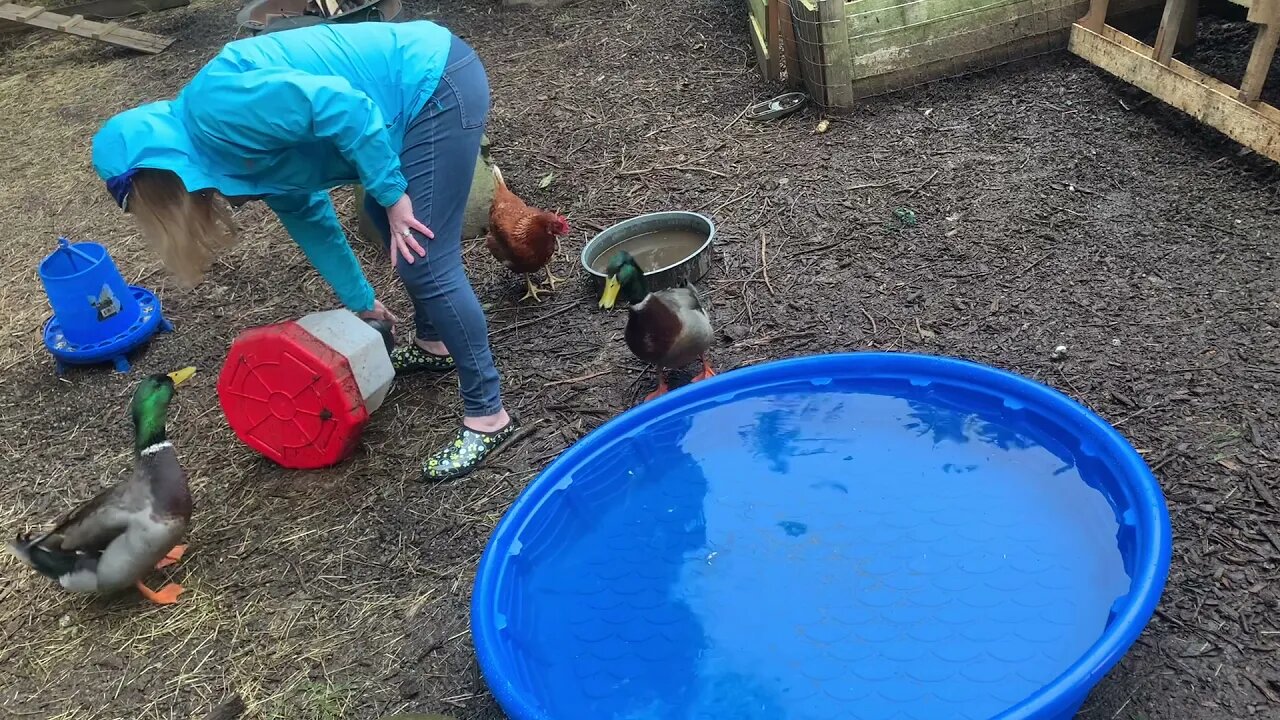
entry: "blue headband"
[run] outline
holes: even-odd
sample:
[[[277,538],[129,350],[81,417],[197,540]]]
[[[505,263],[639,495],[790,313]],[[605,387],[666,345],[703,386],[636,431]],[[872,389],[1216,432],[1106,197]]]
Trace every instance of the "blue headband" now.
[[[136,168],[114,177],[106,181],[107,188],[119,207],[123,209],[127,209],[127,202],[132,186],[132,177],[136,174],[137,170]]]

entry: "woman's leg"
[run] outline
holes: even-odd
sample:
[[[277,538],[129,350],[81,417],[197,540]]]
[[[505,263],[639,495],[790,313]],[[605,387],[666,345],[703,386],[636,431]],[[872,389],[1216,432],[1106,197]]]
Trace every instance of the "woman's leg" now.
[[[445,448],[431,454],[424,464],[424,480],[443,480],[463,476],[512,435],[517,427],[502,406],[499,376],[489,348],[487,323],[480,304],[466,276],[461,251],[463,217],[489,105],[489,87],[482,64],[468,46],[454,38],[445,72],[436,93],[408,130],[401,159],[416,217],[434,231],[435,239],[417,238],[427,250],[427,257],[397,264],[398,273],[414,303],[418,338],[429,342],[436,333],[456,362],[465,412],[461,428]]]
[[[431,322],[426,310],[415,299],[415,337],[413,343],[397,346],[391,354],[392,365],[398,375],[420,371],[431,371],[440,372],[454,369],[455,362]],[[390,231],[385,209],[380,206],[366,192],[363,203],[365,214],[374,225],[379,234],[385,250],[390,251]]]

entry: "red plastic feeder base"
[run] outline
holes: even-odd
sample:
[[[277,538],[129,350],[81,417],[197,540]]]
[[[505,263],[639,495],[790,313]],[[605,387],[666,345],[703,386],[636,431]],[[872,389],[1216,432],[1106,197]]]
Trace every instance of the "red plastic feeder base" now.
[[[235,339],[221,371],[217,387],[220,403],[231,428],[240,440],[277,464],[290,469],[314,469],[332,466],[349,456],[357,445],[369,416],[358,383],[346,358],[302,328],[297,322],[288,322],[246,330]]]

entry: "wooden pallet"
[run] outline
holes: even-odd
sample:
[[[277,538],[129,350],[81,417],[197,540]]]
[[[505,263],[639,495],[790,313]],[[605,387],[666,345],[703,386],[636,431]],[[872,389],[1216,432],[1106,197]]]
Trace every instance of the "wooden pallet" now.
[[[850,109],[859,99],[988,68],[1066,47],[1072,24],[1087,11],[1089,0],[746,0],[750,11],[750,33],[764,77],[776,80],[779,69],[785,66],[787,78],[799,77],[814,102],[827,109]],[[1164,0],[1112,0],[1112,8],[1121,15],[1157,9]]]
[[[1280,163],[1280,110],[1259,100],[1280,38],[1280,0],[1233,0],[1249,9],[1248,20],[1260,26],[1240,88],[1233,87],[1173,59],[1175,45],[1191,36],[1197,10],[1195,0],[1167,0],[1154,46],[1149,46],[1105,23],[1109,0],[1091,0],[1090,12],[1072,27],[1069,50],[1093,64],[1217,129],[1238,142]]]
[[[47,11],[41,6],[30,7],[19,5],[7,0],[0,0],[0,20],[69,34],[153,54],[161,52],[174,42],[172,38],[121,27],[118,22],[103,23],[85,19],[83,15],[67,15]]]
[[[794,88],[802,85],[797,61],[797,54],[789,0],[748,0],[750,38],[757,57],[758,66],[763,76],[769,80],[786,80],[787,85]]]
[[[115,21],[135,16],[189,5],[191,0],[89,0],[71,5],[58,6],[56,13],[68,16],[81,15],[86,19],[97,21]],[[0,20],[0,36],[42,30],[33,26],[4,20]]]

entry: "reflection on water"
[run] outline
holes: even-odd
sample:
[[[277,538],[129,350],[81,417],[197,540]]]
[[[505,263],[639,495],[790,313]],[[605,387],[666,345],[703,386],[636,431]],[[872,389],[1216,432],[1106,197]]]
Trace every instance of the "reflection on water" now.
[[[1112,602],[1130,587],[1115,540],[1117,523],[1105,498],[1085,483],[1065,450],[1052,451],[994,419],[965,414],[924,397],[903,398],[808,388],[808,392],[743,398],[650,428],[623,452],[606,453],[576,472],[560,506],[570,515],[561,542],[530,564],[513,632],[529,646],[531,682],[556,720],[813,720],[829,718],[988,718],[1056,677],[1100,636]]]
[[[952,409],[939,402],[925,402],[910,400],[906,403],[912,408],[908,416],[914,420],[904,426],[932,439],[935,444],[944,442],[967,443],[971,437],[1004,450],[1013,449],[1027,449],[1035,446],[1035,442],[1008,427],[990,422],[976,415]]]

